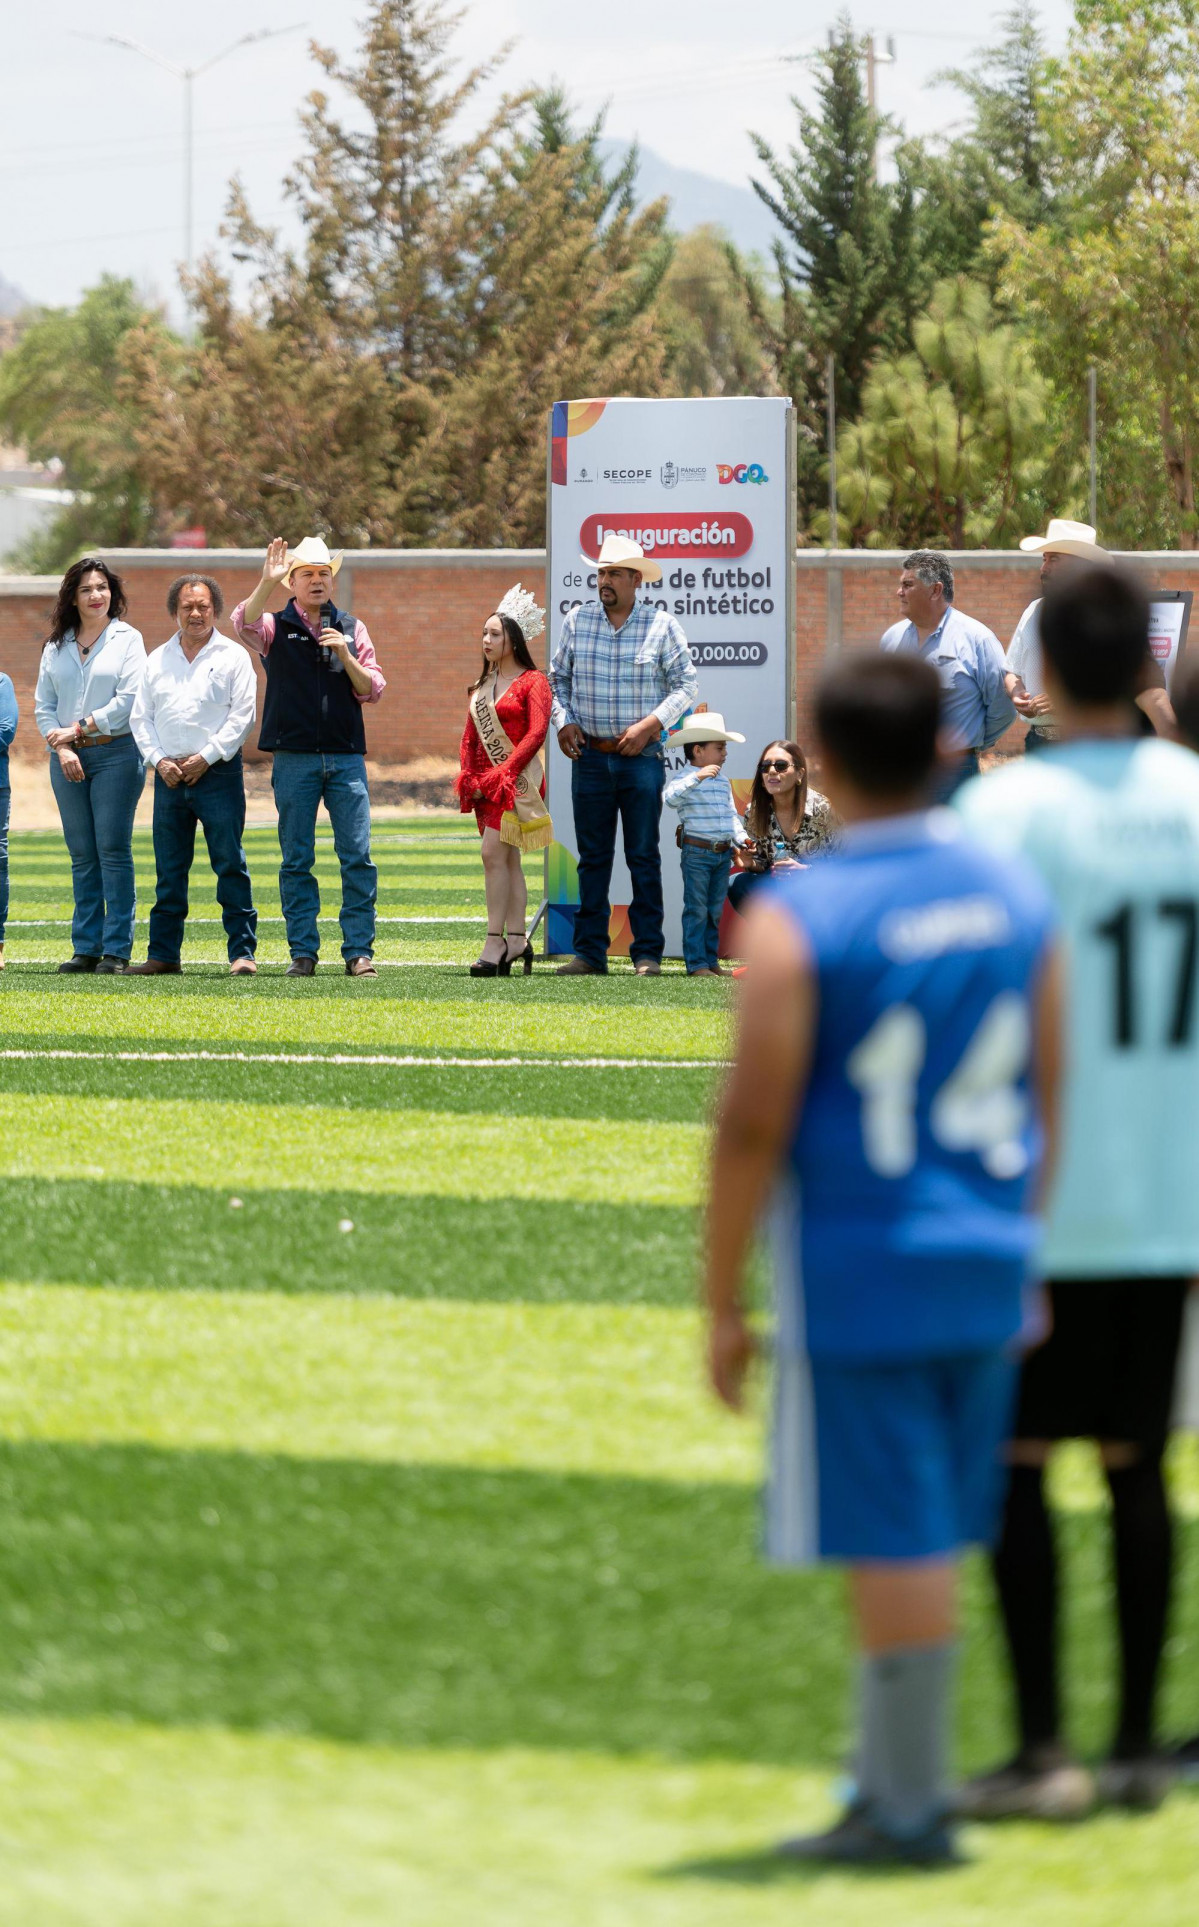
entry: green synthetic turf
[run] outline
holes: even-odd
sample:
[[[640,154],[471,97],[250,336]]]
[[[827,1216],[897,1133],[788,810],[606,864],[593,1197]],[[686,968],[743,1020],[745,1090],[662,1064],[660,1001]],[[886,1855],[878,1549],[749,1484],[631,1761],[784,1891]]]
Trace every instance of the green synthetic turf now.
[[[324,917],[324,968],[309,984],[282,980],[282,926],[264,922],[266,970],[250,984],[223,975],[219,924],[195,925],[179,980],[60,980],[41,959],[67,950],[70,877],[56,836],[14,837],[10,967],[1,979],[0,1140],[0,1913],[1,1927],[458,1927],[656,1927],[661,1923],[924,1927],[1172,1927],[1199,1914],[1195,1797],[1181,1792],[1150,1820],[1108,1816],[1070,1832],[1028,1827],[970,1834],[971,1867],[937,1879],[787,1875],[763,1854],[778,1835],[827,1818],[850,1737],[849,1666],[839,1577],[768,1572],[757,1559],[759,1423],[715,1410],[702,1391],[694,1284],[705,1131],[729,1037],[727,986],[615,972],[605,983],[468,979],[483,920],[476,837],[449,816],[381,825],[377,845],[384,914],[471,915],[476,923],[383,924],[379,981],[350,984],[339,971],[337,923]],[[1077,1743],[1097,1752],[1112,1717],[1113,1652],[1102,1488],[1085,1453],[1061,1459],[1054,1479],[1068,1559],[1069,1708]],[[957,1755],[965,1768],[993,1760],[1009,1740],[997,1634],[983,1568],[969,1566]],[[1171,1731],[1199,1727],[1199,1453],[1186,1441],[1173,1459],[1183,1570],[1163,1708]],[[263,917],[278,917],[273,831],[246,838]],[[468,1059],[466,1066],[334,1063],[337,1055]],[[326,834],[318,861],[326,910],[337,907],[336,871]],[[217,915],[201,849],[192,896],[197,916]],[[150,840],[138,833],[142,910],[149,901]]]

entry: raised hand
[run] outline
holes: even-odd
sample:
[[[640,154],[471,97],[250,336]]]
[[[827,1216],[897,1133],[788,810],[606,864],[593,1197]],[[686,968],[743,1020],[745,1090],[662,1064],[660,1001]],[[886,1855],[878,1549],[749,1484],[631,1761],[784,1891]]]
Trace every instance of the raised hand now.
[[[273,586],[281,582],[287,570],[288,544],[284,538],[276,537],[270,541],[266,554],[262,575],[263,582]]]

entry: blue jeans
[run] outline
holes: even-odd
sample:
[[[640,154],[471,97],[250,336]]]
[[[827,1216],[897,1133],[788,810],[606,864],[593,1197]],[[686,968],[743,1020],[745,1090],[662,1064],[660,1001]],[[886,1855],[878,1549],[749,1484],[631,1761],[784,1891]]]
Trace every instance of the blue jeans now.
[[[136,809],[145,782],[144,767],[132,736],[126,733],[109,744],[77,749],[85,773],[83,782],[67,781],[56,755],[50,755],[50,776],[71,861],[74,904],[72,943],[75,954],[96,957],[106,955],[129,961],[132,948],[136,900],[131,840]]]
[[[184,926],[188,911],[188,884],[194,856],[197,821],[202,825],[211,866],[216,876],[229,960],[255,955],[257,915],[253,905],[250,879],[241,840],[246,815],[241,752],[231,760],[216,763],[194,785],[170,787],[160,775],[155,775],[153,837],[157,873],[155,902],[150,914],[148,957],[173,964],[180,960]]]
[[[954,763],[938,778],[934,793],[934,801],[942,805],[948,804],[957,791],[967,782],[980,773],[980,754],[977,750],[964,751]]]
[[[660,961],[664,950],[664,915],[659,837],[665,765],[656,748],[632,757],[603,753],[587,744],[572,765],[572,803],[578,853],[579,907],[575,919],[574,952],[598,969],[606,971],[610,920],[609,892],[618,818],[622,827],[625,857],[632,883],[630,955],[634,963],[645,960]]]
[[[272,784],[278,815],[278,829],[282,861],[279,874],[280,895],[291,957],[318,957],[320,896],[314,873],[316,810],[323,799],[330,817],[342,880],[341,925],[344,960],[373,955],[378,874],[370,856],[370,804],[364,757],[358,754],[287,751],[274,752]]]
[[[684,846],[681,851],[683,886],[683,908],[682,923],[684,958],[688,972],[717,968],[720,920],[728,890],[731,862],[731,854]]]
[[[4,941],[9,902],[8,840],[11,792],[8,780],[7,757],[0,759],[0,774],[4,778],[0,791],[0,945]]]

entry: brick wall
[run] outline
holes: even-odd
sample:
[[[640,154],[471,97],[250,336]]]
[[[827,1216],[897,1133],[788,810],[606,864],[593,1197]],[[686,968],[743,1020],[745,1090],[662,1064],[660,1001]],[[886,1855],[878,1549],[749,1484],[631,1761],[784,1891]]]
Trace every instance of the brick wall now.
[[[465,687],[477,671],[481,624],[508,586],[518,579],[541,598],[544,591],[544,553],[529,551],[349,552],[337,581],[338,599],[368,624],[390,686],[380,705],[366,710],[368,750],[374,760],[390,763],[456,755],[465,711]],[[811,690],[829,651],[873,643],[898,614],[895,591],[900,555],[885,552],[805,550],[798,554],[796,594],[796,686],[801,739],[809,727]],[[258,580],[261,555],[244,551],[112,551],[108,557],[126,581],[130,618],[153,648],[171,633],[164,600],[170,580],[188,566],[213,574],[225,589],[227,614]],[[50,578],[0,578],[0,667],[14,679],[21,710],[17,749],[35,753],[42,747],[32,716],[34,682],[57,586]],[[1024,606],[1037,593],[1037,560],[1008,552],[970,551],[954,557],[958,606],[986,621],[1006,643]],[[1162,553],[1137,557],[1155,588],[1199,589],[1199,554]],[[544,643],[533,650],[542,661]]]

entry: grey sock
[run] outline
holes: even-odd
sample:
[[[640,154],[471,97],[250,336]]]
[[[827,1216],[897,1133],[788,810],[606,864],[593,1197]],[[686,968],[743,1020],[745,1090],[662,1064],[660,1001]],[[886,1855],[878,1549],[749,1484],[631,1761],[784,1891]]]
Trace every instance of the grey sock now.
[[[864,1657],[861,1663],[861,1737],[857,1773],[859,1793],[886,1829],[904,1837],[918,1833],[941,1819],[947,1806],[951,1703],[954,1645],[948,1644],[898,1649]]]

